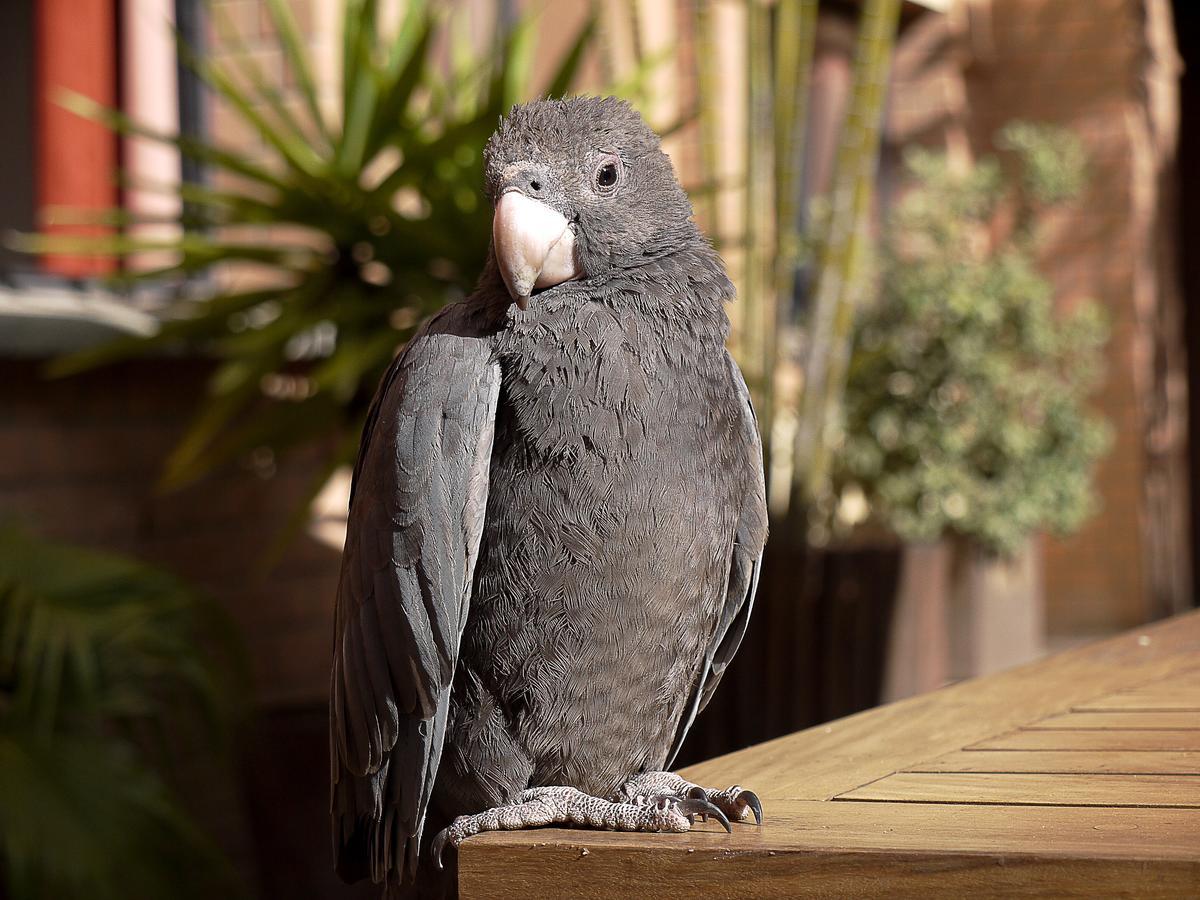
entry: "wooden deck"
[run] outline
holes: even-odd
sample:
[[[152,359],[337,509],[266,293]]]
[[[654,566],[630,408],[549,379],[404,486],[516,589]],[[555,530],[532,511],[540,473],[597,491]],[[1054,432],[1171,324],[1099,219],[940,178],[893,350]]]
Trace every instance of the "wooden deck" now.
[[[862,713],[691,767],[684,776],[711,787],[739,783],[759,791],[767,817],[763,828],[736,824],[733,836],[707,824],[686,835],[646,835],[552,829],[479,835],[460,848],[460,889],[463,898],[781,897],[1051,894],[1058,896],[1200,897],[1200,611],[991,677],[980,679]]]

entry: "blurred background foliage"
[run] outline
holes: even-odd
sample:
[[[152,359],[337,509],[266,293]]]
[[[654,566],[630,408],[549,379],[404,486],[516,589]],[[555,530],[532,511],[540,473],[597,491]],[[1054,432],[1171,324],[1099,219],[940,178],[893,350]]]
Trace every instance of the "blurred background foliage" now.
[[[721,114],[712,19],[705,4],[694,7],[698,129],[704,179],[692,196],[721,248],[742,254],[732,347],[752,388],[764,433],[773,513],[809,542],[822,543],[847,520],[837,492],[863,491],[876,516],[904,539],[933,537],[952,527],[1001,552],[1034,527],[1074,528],[1089,510],[1091,466],[1104,446],[1102,427],[1078,408],[1094,380],[1090,363],[1103,338],[1090,307],[1060,328],[1052,322],[1050,287],[1035,273],[1027,247],[1035,212],[1077,194],[1084,167],[1079,144],[1070,135],[1018,124],[1004,132],[1002,144],[1022,161],[1016,186],[1006,191],[998,164],[987,160],[960,177],[935,156],[913,154],[909,163],[920,185],[897,213],[889,234],[911,233],[910,251],[893,246],[881,273],[873,265],[875,180],[899,0],[865,0],[859,21],[849,99],[827,195],[804,198],[801,177],[818,7],[816,0],[780,0],[776,7],[749,5],[748,46],[774,50],[748,53],[743,231],[731,240],[714,195]],[[309,505],[337,468],[352,460],[368,402],[390,358],[428,314],[470,291],[488,251],[491,212],[481,198],[481,150],[499,117],[521,99],[570,93],[598,33],[595,13],[574,36],[541,84],[532,81],[538,18],[527,16],[480,49],[446,8],[422,2],[407,3],[399,23],[388,23],[376,0],[345,0],[339,104],[332,113],[321,106],[308,52],[285,0],[267,0],[268,11],[303,103],[288,105],[246,52],[220,65],[180,44],[181,59],[271,151],[266,164],[198,137],[160,133],[73,94],[63,102],[123,134],[166,142],[203,165],[202,179],[173,186],[182,202],[178,237],[143,237],[130,229],[157,221],[125,210],[105,214],[126,231],[103,237],[32,237],[21,242],[29,251],[109,253],[131,262],[157,253],[164,265],[126,265],[114,279],[121,290],[151,289],[170,298],[156,335],[128,337],[57,361],[54,373],[75,373],[118,359],[182,347],[216,358],[206,397],[163,469],[162,486],[179,488],[234,460],[316,444],[326,456],[288,533],[304,525]],[[603,90],[649,106],[652,70],[671,56],[638,50],[625,79]],[[988,396],[990,421],[951,421],[924,402],[961,386],[966,409]],[[980,251],[979,237],[1009,205],[1016,219],[1006,240]],[[240,36],[217,14],[213,26],[235,50]],[[842,405],[853,344],[857,340],[849,402]],[[912,380],[906,401],[888,389]],[[882,302],[867,304],[882,278]],[[227,277],[231,264],[252,279]]]
[[[183,208],[179,237],[34,238],[21,243],[33,251],[103,253],[130,260],[150,253],[169,256],[165,266],[127,268],[114,281],[122,291],[149,287],[170,297],[159,332],[151,337],[129,337],[58,361],[55,374],[77,373],[114,360],[185,347],[217,359],[206,399],[164,467],[162,486],[180,488],[221,465],[265,447],[277,455],[297,446],[336,437],[310,499],[338,465],[352,461],[367,406],[383,371],[396,351],[427,315],[471,290],[489,250],[491,211],[482,200],[481,151],[501,115],[515,103],[539,93],[559,95],[569,92],[595,29],[591,20],[576,34],[548,80],[535,90],[530,78],[537,45],[536,19],[524,18],[482,51],[473,47],[460,18],[439,4],[407,3],[400,23],[389,28],[376,0],[347,0],[344,17],[340,107],[332,116],[321,109],[309,56],[286,0],[269,0],[270,15],[305,104],[300,110],[287,106],[248,53],[221,67],[181,43],[180,57],[230,110],[261,136],[274,159],[263,165],[205,139],[156,132],[74,94],[63,99],[77,113],[103,121],[120,133],[166,142],[205,166],[203,180],[158,188],[178,192]],[[110,215],[122,226],[154,225],[157,219],[115,211]],[[231,263],[252,274],[253,287],[244,288],[222,270]],[[214,26],[236,48],[238,34],[216,13]],[[637,79],[612,89],[627,96],[636,91]]]
[[[1078,195],[1087,173],[1081,145],[1068,131],[1016,122],[998,134],[995,146],[1008,152],[1010,175],[995,157],[965,167],[953,165],[946,155],[913,148],[905,158],[912,183],[890,216],[882,252],[881,297],[858,317],[845,399],[844,435],[836,456],[837,522],[842,530],[869,515],[906,541],[934,541],[948,534],[966,538],[992,553],[1012,555],[1027,537],[1040,530],[1069,534],[1096,508],[1092,470],[1111,440],[1107,425],[1086,406],[1101,374],[1106,323],[1095,303],[1080,303],[1069,316],[1055,316],[1051,284],[1037,272],[1033,254],[1039,214]]]
[[[187,813],[165,775],[180,752],[222,755],[235,713],[235,697],[244,687],[238,646],[222,614],[168,574],[126,559],[42,541],[10,527],[0,530],[0,799],[0,894],[11,900],[146,900],[243,896],[231,867]]]

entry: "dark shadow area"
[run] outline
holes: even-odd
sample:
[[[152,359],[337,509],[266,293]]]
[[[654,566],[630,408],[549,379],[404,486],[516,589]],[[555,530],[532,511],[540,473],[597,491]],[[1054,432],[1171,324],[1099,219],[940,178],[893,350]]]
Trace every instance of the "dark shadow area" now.
[[[34,79],[33,0],[5,0],[0,5],[0,84],[5,85],[0,111],[0,131],[5,137],[0,143],[0,235],[12,230],[31,231],[34,226],[34,130],[33,126]],[[29,257],[20,257],[0,244],[0,278],[15,268],[32,269]]]
[[[901,553],[898,547],[805,548],[798,541],[789,541],[785,526],[777,523],[767,546],[758,596],[744,643],[707,709],[697,718],[676,765],[687,765],[875,706],[880,702],[888,635],[899,577]]]
[[[1180,127],[1178,153],[1178,186],[1177,205],[1186,351],[1188,370],[1189,469],[1193,474],[1190,487],[1190,518],[1193,523],[1200,522],[1200,480],[1195,477],[1200,461],[1200,442],[1197,438],[1197,424],[1200,420],[1200,312],[1196,302],[1200,297],[1200,256],[1195,251],[1200,244],[1200,179],[1194,176],[1200,165],[1200,7],[1188,0],[1173,0],[1177,43],[1183,66],[1180,88]],[[1192,572],[1200,572],[1200,528],[1192,527]],[[1193,595],[1193,604],[1197,605],[1197,597]]]
[[[328,798],[328,716],[324,707],[309,706],[262,712],[247,730],[241,753],[243,788],[262,896],[295,900],[320,900],[333,897],[375,898],[379,889],[363,881],[351,887],[343,884],[333,871]]]

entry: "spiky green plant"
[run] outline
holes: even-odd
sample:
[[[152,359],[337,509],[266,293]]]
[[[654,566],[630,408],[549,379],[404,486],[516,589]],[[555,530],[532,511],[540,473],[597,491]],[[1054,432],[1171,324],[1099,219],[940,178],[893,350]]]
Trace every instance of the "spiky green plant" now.
[[[243,895],[227,863],[184,811],[158,770],[171,735],[185,728],[193,747],[219,740],[230,716],[235,655],[229,654],[228,633],[213,617],[214,613],[167,574],[128,560],[40,541],[10,527],[0,531],[0,894],[12,900],[150,900]]]
[[[164,142],[203,164],[210,178],[169,188],[182,200],[181,236],[154,240],[127,233],[97,240],[38,238],[22,244],[29,250],[102,253],[123,257],[154,251],[174,256],[170,265],[121,275],[122,287],[179,288],[157,335],[124,339],[57,362],[57,374],[76,373],[109,361],[179,345],[198,349],[215,360],[206,400],[164,466],[163,485],[178,487],[263,446],[277,453],[340,435],[313,487],[314,495],[334,467],[352,458],[371,393],[392,356],[427,314],[470,290],[486,258],[491,213],[481,201],[481,151],[502,112],[532,95],[536,21],[526,18],[483,51],[473,50],[457,19],[435,4],[410,2],[396,31],[386,29],[376,0],[346,0],[342,39],[341,91],[333,110],[323,108],[309,58],[287,0],[267,0],[267,7],[303,103],[296,111],[246,54],[234,52],[225,64],[181,47],[181,55],[222,103],[260,135],[271,159],[263,163],[207,139],[160,133],[75,95],[65,101],[73,110],[106,123],[119,133]],[[538,93],[561,96],[571,88],[594,31],[590,20],[577,33]],[[229,264],[252,265],[268,284],[248,290],[223,289],[220,271]],[[137,226],[147,219],[117,210],[108,219],[118,226]],[[217,28],[236,52],[238,38],[217,19]],[[216,278],[194,284],[194,276],[216,272]]]

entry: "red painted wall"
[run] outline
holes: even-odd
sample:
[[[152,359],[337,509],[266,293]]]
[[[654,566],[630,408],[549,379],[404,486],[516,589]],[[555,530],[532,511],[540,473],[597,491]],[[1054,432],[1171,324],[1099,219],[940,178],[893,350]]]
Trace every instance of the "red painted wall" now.
[[[41,225],[47,225],[47,212],[58,206],[80,209],[104,209],[117,204],[117,141],[110,131],[63,108],[56,99],[63,88],[84,95],[111,108],[117,103],[115,0],[38,0],[36,7],[35,37],[37,44],[35,99],[37,141],[36,156],[37,205]],[[43,261],[43,269],[73,278],[101,274],[112,270],[114,261],[90,255],[63,255],[47,256]],[[102,234],[109,230],[99,226],[49,225],[47,231],[63,234]]]

